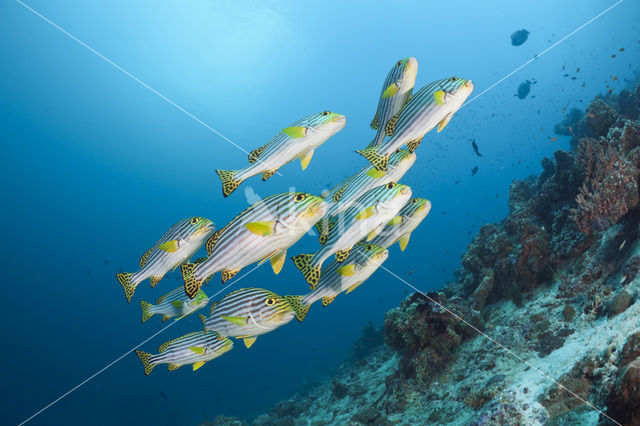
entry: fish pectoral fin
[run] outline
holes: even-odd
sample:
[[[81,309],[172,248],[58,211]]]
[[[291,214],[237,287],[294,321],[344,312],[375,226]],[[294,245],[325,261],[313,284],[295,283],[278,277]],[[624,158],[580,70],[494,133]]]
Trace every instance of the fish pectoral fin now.
[[[409,242],[411,234],[410,233],[406,233],[400,238],[399,243],[399,244],[401,251],[404,251],[406,248]]]
[[[206,354],[207,350],[207,348],[205,347],[199,347],[193,346],[188,348],[195,354],[199,355],[203,355]]]
[[[293,126],[291,127],[287,127],[283,129],[282,128],[282,132],[289,136],[293,138],[301,138],[307,135],[307,129],[306,127],[298,126]]]
[[[372,216],[376,213],[376,208],[375,206],[371,206],[361,211],[356,215],[355,219],[358,220],[366,219]]]
[[[275,221],[260,221],[256,222],[252,222],[245,225],[248,230],[253,233],[260,236],[267,236],[273,234],[275,231]]]
[[[342,276],[351,276],[355,274],[356,272],[356,265],[354,264],[350,264],[342,266],[336,270],[337,273]]]
[[[157,247],[161,250],[172,253],[177,251],[180,247],[180,240],[172,240],[164,243]]]
[[[195,371],[199,369],[201,367],[207,362],[203,361],[200,361],[198,362],[197,362],[192,365],[193,371]]]
[[[284,249],[277,252],[272,256],[270,257],[270,261],[273,271],[276,275],[281,271],[283,266],[286,259],[286,255],[287,251],[288,250]]]
[[[370,241],[378,235],[382,231],[383,227],[383,225],[381,225],[377,227],[368,234],[367,239],[366,241]]]
[[[346,292],[346,294],[350,293],[351,292],[356,289],[356,288],[362,284],[362,281],[361,281],[354,284],[350,287],[348,289]]]
[[[385,99],[390,98],[394,96],[398,93],[399,89],[398,85],[395,82],[386,88],[381,97]]]
[[[183,303],[182,301],[178,301],[176,300],[171,302],[172,306],[173,306],[179,309],[182,309]]]
[[[303,171],[307,168],[312,158],[314,153],[314,149],[310,149],[303,153],[300,157],[301,167]]]
[[[385,171],[381,171],[374,168],[373,168],[366,173],[367,176],[377,179],[384,177],[388,173]]]
[[[326,297],[322,297],[322,305],[325,307],[329,304],[334,300],[336,296],[324,296]]]
[[[438,132],[442,131],[447,125],[451,119],[453,115],[453,113],[451,112],[449,112],[442,121],[438,124],[437,131]]]
[[[228,316],[222,315],[221,318],[235,325],[244,326],[248,325],[247,324],[247,317],[240,317]]]
[[[446,100],[446,94],[444,91],[440,90],[439,90],[434,93],[434,98],[437,105],[441,106],[445,104]]]
[[[245,343],[246,348],[250,348],[256,340],[257,338],[257,336],[253,336],[249,337],[244,337],[243,339],[244,345]]]
[[[402,223],[402,217],[400,216],[396,216],[387,223],[387,225],[392,225],[390,226],[398,225]]]

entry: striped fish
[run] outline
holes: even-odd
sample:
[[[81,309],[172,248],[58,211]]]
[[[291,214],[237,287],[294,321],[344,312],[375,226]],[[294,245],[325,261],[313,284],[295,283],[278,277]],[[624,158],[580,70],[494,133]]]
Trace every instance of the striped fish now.
[[[217,231],[206,243],[208,258],[198,265],[187,263],[181,266],[182,276],[185,283],[185,292],[190,298],[194,297],[206,279],[218,271],[222,271],[222,282],[225,282],[236,274],[244,267],[257,261],[270,259],[274,272],[279,274],[285,259],[287,249],[302,237],[326,212],[326,203],[319,197],[299,192],[292,192],[273,195],[257,202],[242,212],[225,227]]]
[[[313,156],[314,150],[343,128],[346,123],[346,119],[343,115],[328,111],[305,117],[299,120],[291,126],[285,128],[266,144],[254,150],[249,154],[248,159],[251,165],[243,169],[237,170],[216,170],[217,175],[221,178],[223,186],[223,196],[227,197],[245,180],[258,174],[262,174],[262,181],[268,180],[282,166],[298,158],[300,159],[302,169],[305,170]]]
[[[243,339],[246,347],[250,348],[258,336],[274,330],[279,327],[288,323],[297,315],[302,322],[308,309],[301,304],[302,296],[280,296],[268,290],[257,288],[243,288],[230,293],[211,306],[209,318],[201,317],[206,331],[215,331],[222,336]]]
[[[327,213],[323,219],[316,224],[321,240],[326,237],[328,230],[328,225],[332,217],[344,211],[352,205],[354,201],[369,190],[378,186],[385,185],[390,182],[398,182],[412,166],[416,159],[416,154],[412,153],[405,149],[399,149],[390,155],[388,171],[378,171],[372,165],[368,165],[356,174],[348,178],[333,188],[326,194],[323,197],[329,206]]]
[[[303,306],[309,306],[321,298],[323,306],[326,306],[334,300],[336,296],[343,292],[349,293],[359,286],[371,276],[388,257],[388,249],[369,243],[358,242],[354,247],[347,259],[340,263],[335,260],[322,270],[322,274],[316,289],[303,297],[302,302]]]
[[[391,220],[385,227],[380,234],[371,241],[371,243],[387,248],[399,241],[400,249],[404,251],[409,241],[411,233],[426,217],[430,211],[431,205],[429,200],[421,198],[412,198],[400,211],[397,217]]]
[[[206,306],[210,301],[205,292],[201,290],[197,293],[196,297],[192,300],[187,297],[184,292],[184,288],[181,286],[157,299],[155,306],[143,300],[140,302],[142,310],[142,322],[144,323],[153,316],[157,314],[162,314],[162,322],[177,316],[181,317],[186,316]]]
[[[193,371],[197,370],[208,361],[212,360],[224,354],[233,348],[233,342],[229,339],[225,338],[214,332],[201,331],[199,332],[193,332],[176,339],[166,342],[159,347],[159,353],[155,355],[136,350],[136,353],[140,359],[143,365],[145,374],[148,376],[155,366],[159,364],[168,364],[168,370],[173,371],[186,364],[193,364]]]
[[[453,77],[432,82],[416,92],[401,111],[396,120],[390,120],[387,124],[388,131],[393,135],[378,147],[368,147],[357,152],[366,158],[379,170],[386,170],[390,152],[404,145],[412,152],[417,148],[425,134],[438,125],[438,132],[444,129],[454,114],[461,106],[474,89],[471,81]]]
[[[398,61],[390,71],[387,76],[383,84],[378,106],[374,117],[371,123],[371,128],[378,131],[376,136],[368,147],[380,146],[385,136],[392,136],[386,132],[386,126],[389,120],[393,119],[397,121],[397,115],[410,99],[412,95],[418,69],[418,61],[413,57],[409,57]]]
[[[302,273],[312,289],[315,289],[321,275],[321,267],[324,261],[333,254],[340,263],[347,258],[353,245],[367,235],[369,241],[380,232],[385,224],[391,220],[411,197],[411,189],[405,185],[392,182],[385,185],[377,187],[368,191],[356,200],[350,208],[336,216],[329,225],[330,229],[322,248],[318,252],[311,254],[301,254],[291,258]]]
[[[136,288],[143,280],[150,278],[152,288],[162,279],[165,274],[193,256],[200,248],[204,242],[214,231],[214,225],[211,220],[200,217],[193,217],[182,220],[171,227],[153,247],[143,254],[139,262],[141,269],[133,273],[117,273],[116,277],[124,289],[127,302],[130,302]]]

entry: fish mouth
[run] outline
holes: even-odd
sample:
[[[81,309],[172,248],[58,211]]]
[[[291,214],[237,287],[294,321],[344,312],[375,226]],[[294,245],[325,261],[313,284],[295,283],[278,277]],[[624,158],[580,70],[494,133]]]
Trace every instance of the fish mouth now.
[[[387,258],[388,254],[388,250],[385,250],[380,252],[375,256],[375,260],[379,262],[384,260]]]
[[[410,57],[405,59],[405,70],[409,72],[417,72],[418,64],[418,60],[414,57]]]
[[[322,215],[326,214],[327,207],[326,203],[322,200],[319,200],[310,205],[308,209],[308,213],[311,215],[315,215],[319,213],[324,214]]]
[[[335,123],[345,125],[346,123],[346,117],[343,115],[335,113],[335,117],[333,117],[332,122]]]
[[[464,85],[464,87],[468,89],[473,90],[474,88],[473,82],[470,80],[465,80]]]
[[[404,187],[400,189],[399,194],[404,195],[409,194],[411,193],[411,189],[407,186],[404,186]]]

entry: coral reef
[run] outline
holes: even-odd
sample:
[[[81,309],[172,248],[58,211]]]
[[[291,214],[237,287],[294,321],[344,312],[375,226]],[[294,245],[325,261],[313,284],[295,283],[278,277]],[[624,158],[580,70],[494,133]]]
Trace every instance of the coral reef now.
[[[542,174],[511,183],[508,215],[500,223],[484,224],[468,246],[454,280],[437,293],[413,294],[385,315],[382,336],[386,345],[380,343],[380,332],[369,326],[354,348],[353,359],[341,366],[332,377],[277,405],[273,410],[253,420],[256,425],[286,424],[299,425],[342,424],[366,425],[417,424],[527,425],[532,424],[611,424],[640,425],[640,239],[640,215],[638,181],[640,174],[640,88],[597,97],[583,112],[573,110],[556,128],[556,133],[572,135],[571,149],[542,160]]]

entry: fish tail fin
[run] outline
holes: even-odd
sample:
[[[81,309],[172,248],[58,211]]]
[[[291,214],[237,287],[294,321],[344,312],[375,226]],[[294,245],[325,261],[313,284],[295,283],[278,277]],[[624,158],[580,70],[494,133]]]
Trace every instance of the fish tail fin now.
[[[202,285],[204,281],[197,279],[194,275],[194,270],[197,265],[190,263],[185,263],[180,266],[183,280],[184,280],[185,294],[191,299],[195,298]]]
[[[222,181],[223,189],[222,187],[223,196],[226,198],[237,189],[243,180],[236,178],[238,171],[236,170],[216,170],[216,172]]]
[[[380,155],[378,147],[368,147],[364,149],[355,152],[365,157],[377,170],[386,171],[388,166],[389,155]]]
[[[320,266],[314,266],[312,263],[313,254],[302,254],[291,257],[297,267],[302,273],[308,283],[313,291],[318,283],[320,276]]]
[[[136,353],[143,365],[144,369],[144,374],[149,375],[155,366],[156,365],[151,362],[151,354],[142,351],[136,350]]]
[[[117,273],[116,275],[117,279],[122,286],[124,290],[126,298],[129,304],[135,291],[137,284],[133,284],[132,279],[132,273]]]
[[[308,312],[310,305],[303,302],[303,296],[292,296],[288,295],[283,298],[288,302],[295,314],[296,318],[301,323],[305,318]]]
[[[152,304],[141,299],[140,303],[142,311],[142,323],[146,322],[150,318],[155,314],[150,312],[151,305]]]

